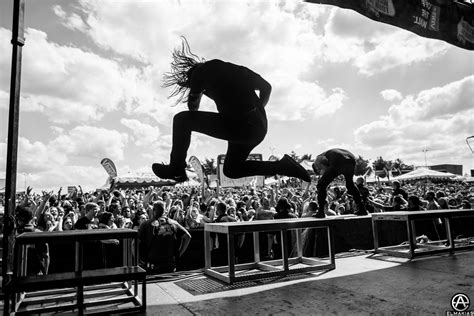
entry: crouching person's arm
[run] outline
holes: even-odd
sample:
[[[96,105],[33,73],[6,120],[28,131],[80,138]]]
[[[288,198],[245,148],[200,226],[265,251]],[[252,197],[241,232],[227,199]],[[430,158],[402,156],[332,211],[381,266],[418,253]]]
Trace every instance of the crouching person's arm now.
[[[176,221],[173,221],[173,223],[177,229],[181,230],[183,232],[179,249],[179,257],[181,257],[184,253],[189,245],[191,238],[191,236],[187,229],[186,229]]]

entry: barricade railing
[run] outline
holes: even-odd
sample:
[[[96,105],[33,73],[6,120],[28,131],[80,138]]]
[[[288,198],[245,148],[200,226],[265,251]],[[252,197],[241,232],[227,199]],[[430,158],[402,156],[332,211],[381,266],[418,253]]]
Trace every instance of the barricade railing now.
[[[16,314],[49,313],[75,310],[79,315],[86,314],[102,313],[111,306],[122,306],[114,312],[144,312],[146,308],[146,272],[138,264],[137,232],[130,229],[98,229],[94,230],[78,230],[58,232],[34,232],[24,233],[16,237],[14,251],[14,259],[13,276],[4,289],[4,306],[6,315],[11,312]],[[75,249],[75,264],[74,271],[55,273],[43,275],[27,275],[28,247],[37,244],[45,243],[52,244],[56,242],[70,242],[74,244]],[[83,257],[85,244],[114,239],[120,241],[123,246],[123,257],[122,266],[90,270],[84,269]],[[138,291],[140,281],[142,286],[141,290],[142,294],[140,299]],[[70,293],[64,296],[58,297],[57,293]]]

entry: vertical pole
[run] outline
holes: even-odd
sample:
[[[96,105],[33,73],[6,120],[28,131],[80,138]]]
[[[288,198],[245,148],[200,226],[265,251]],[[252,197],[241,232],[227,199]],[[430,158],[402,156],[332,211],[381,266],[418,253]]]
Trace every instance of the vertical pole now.
[[[415,255],[416,241],[416,237],[414,221],[411,218],[407,217],[406,220],[407,228],[409,243],[409,255],[410,259],[413,259]]]
[[[232,232],[227,232],[228,250],[228,264],[229,268],[228,272],[229,284],[233,284],[235,280],[235,244],[234,233]]]
[[[13,263],[11,261],[13,257],[12,253],[14,240],[13,232],[14,228],[14,214],[16,191],[17,160],[18,146],[19,118],[20,85],[21,77],[22,46],[24,45],[24,18],[25,0],[14,0],[13,12],[12,35],[12,58],[11,73],[8,128],[7,154],[6,175],[6,188],[5,190],[6,204],[4,220],[2,270],[3,282],[2,289],[11,276]]]
[[[211,240],[210,232],[205,227],[204,230],[204,245],[205,265],[205,272],[209,269],[210,269],[212,265],[211,262],[212,239]]]
[[[288,248],[288,242],[287,229],[282,229],[281,232],[281,240],[282,254],[282,258],[283,270],[285,271],[284,275],[288,275],[289,269],[289,264],[288,257],[289,253]]]
[[[254,263],[256,263],[260,262],[260,245],[259,236],[259,232],[257,231],[258,232],[253,232],[253,236],[254,254]]]
[[[374,253],[378,253],[379,244],[378,227],[377,218],[374,218],[372,215],[372,223],[373,233],[374,249]]]
[[[330,261],[331,268],[329,269],[335,269],[335,248],[334,231],[334,227],[333,223],[328,223],[327,229],[328,239],[329,244],[328,245],[329,249]]]
[[[303,249],[302,236],[303,229],[296,229],[296,233],[297,251],[297,255],[299,259],[299,262],[302,262],[303,253]],[[306,231],[309,230],[308,228]]]

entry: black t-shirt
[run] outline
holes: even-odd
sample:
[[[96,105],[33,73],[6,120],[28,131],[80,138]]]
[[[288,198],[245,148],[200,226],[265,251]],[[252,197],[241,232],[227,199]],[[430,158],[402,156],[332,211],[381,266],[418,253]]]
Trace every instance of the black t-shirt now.
[[[355,157],[352,153],[347,150],[338,148],[334,148],[327,151],[320,155],[324,155],[328,160],[329,166],[335,166],[344,165],[349,161],[355,161]]]
[[[254,109],[259,99],[256,93],[258,81],[263,80],[260,76],[246,67],[233,64],[216,59],[205,62],[200,66],[191,74],[191,93],[200,93],[202,92],[216,103],[218,112],[225,115],[237,115],[248,112]]]
[[[408,195],[405,190],[401,188],[398,188],[393,190],[393,195],[394,197],[398,195],[402,195],[402,197],[406,200],[408,199]]]
[[[159,217],[161,218],[149,220],[141,225],[138,231],[138,237],[140,242],[141,258],[146,261],[155,265],[162,266],[174,266],[177,249],[176,250],[177,230],[178,230],[174,223],[165,217]]]
[[[90,224],[93,222],[90,220],[85,216],[83,216],[75,223],[74,228],[77,229],[84,230],[89,228],[89,224]]]

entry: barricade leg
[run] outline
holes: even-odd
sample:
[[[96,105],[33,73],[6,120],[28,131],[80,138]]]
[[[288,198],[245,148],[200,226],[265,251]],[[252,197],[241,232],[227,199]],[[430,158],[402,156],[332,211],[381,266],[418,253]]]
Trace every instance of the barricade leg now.
[[[259,232],[253,232],[253,236],[254,252],[254,262],[260,262],[260,251],[259,236]]]
[[[409,240],[409,250],[410,258],[414,258],[415,254],[416,242],[416,235],[414,227],[414,221],[412,220],[407,220],[408,242]]]
[[[211,268],[211,252],[212,248],[211,243],[212,241],[210,236],[210,232],[206,231],[204,233],[204,244],[205,262],[205,269],[207,269]]]
[[[235,247],[234,236],[233,234],[229,234],[227,235],[228,243],[228,253],[229,277],[230,283],[233,283],[235,278]]]
[[[281,248],[282,246],[282,256],[284,272],[289,270],[288,257],[288,243],[287,230],[285,229],[284,228],[281,232],[281,237],[282,243]]]

